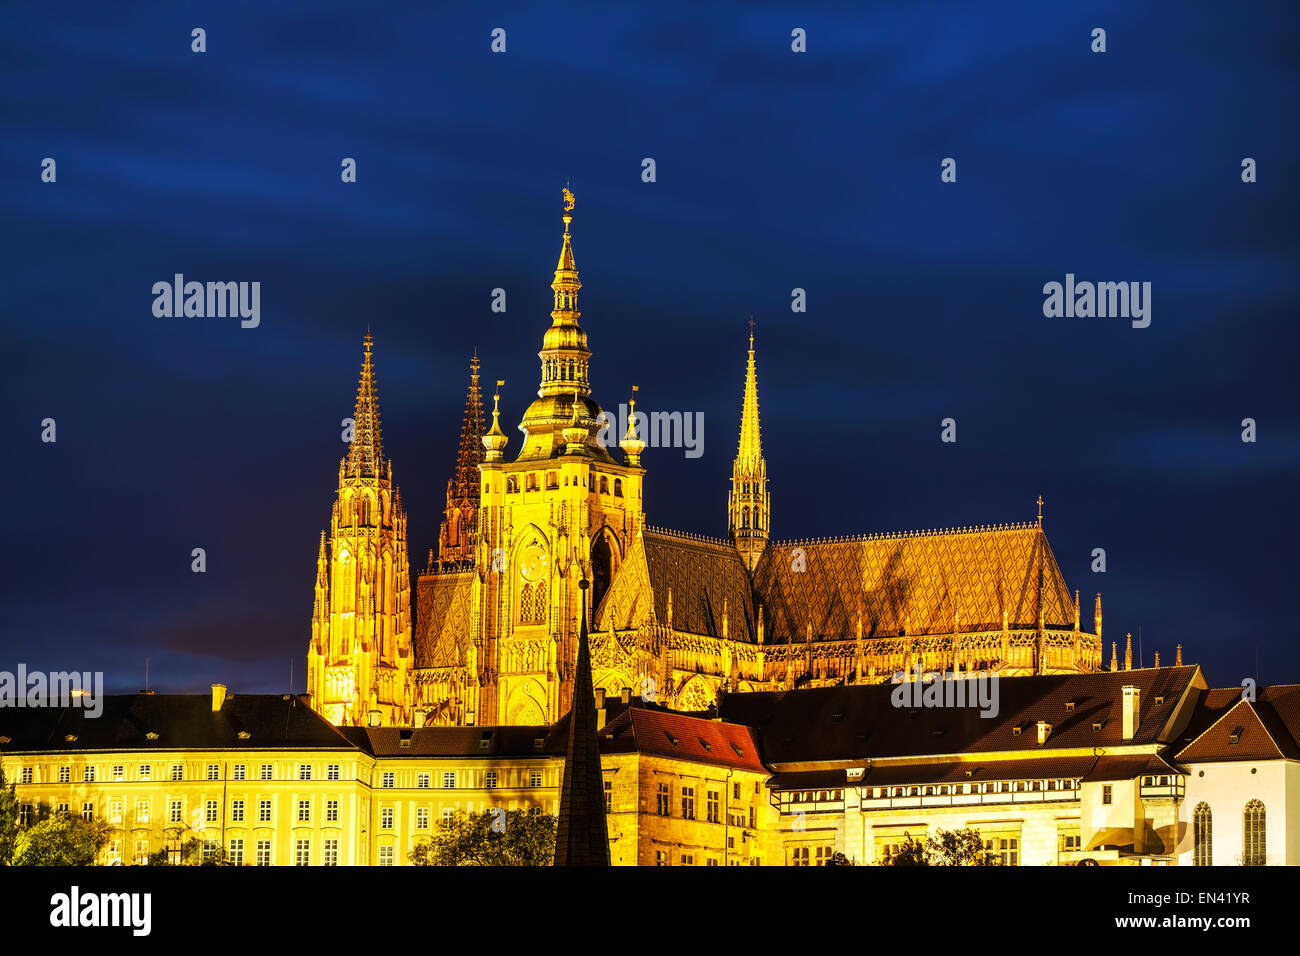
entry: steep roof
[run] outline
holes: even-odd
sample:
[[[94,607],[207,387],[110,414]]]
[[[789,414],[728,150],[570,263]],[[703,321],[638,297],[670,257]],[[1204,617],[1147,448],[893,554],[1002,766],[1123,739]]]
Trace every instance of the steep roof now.
[[[250,751],[285,748],[304,749],[352,749],[349,741],[309,707],[305,700],[293,695],[228,695],[219,712],[213,713],[210,695],[105,695],[102,715],[91,719],[82,708],[0,708],[0,736],[11,738],[3,747],[4,752],[72,752],[130,750],[229,749]]]
[[[1085,674],[1012,677],[999,679],[996,716],[982,718],[979,707],[896,707],[891,696],[900,685],[888,684],[828,687],[782,692],[758,692],[726,695],[721,704],[721,717],[756,728],[765,761],[771,764],[806,764],[834,761],[951,754],[969,752],[1042,752],[1037,740],[1037,720],[1051,724],[1046,750],[1125,746],[1159,743],[1174,730],[1167,727],[1177,702],[1188,689],[1203,680],[1195,665]],[[1140,721],[1132,740],[1122,740],[1122,686],[1138,686]]]
[[[458,659],[458,654],[470,638],[472,621],[473,571],[439,572],[420,576],[417,583],[417,606],[415,646],[415,664],[417,668],[454,666],[464,661]]]
[[[626,709],[600,731],[600,745],[602,754],[637,753],[765,773],[752,731],[743,725],[694,717],[672,712],[633,706]]]
[[[1042,531],[1034,523],[948,532],[885,536],[823,542],[790,542],[769,544],[755,570],[754,590],[763,608],[768,643],[802,638],[810,622],[815,639],[846,640],[855,637],[857,616],[862,612],[864,637],[897,636],[905,627],[909,634],[952,633],[956,617],[961,631],[1001,630],[1005,611],[1009,627],[1037,627],[1039,575],[1041,567],[1046,627],[1074,627],[1074,602]]]
[[[1215,689],[1205,695],[1183,741],[1191,740],[1177,754],[1176,759],[1183,764],[1243,760],[1300,759],[1300,685],[1279,685],[1259,689],[1255,702],[1244,699],[1241,688]]]
[[[738,551],[730,543],[710,541],[664,531],[648,531],[644,531],[644,546],[648,573],[654,597],[654,613],[660,623],[667,623],[669,590],[672,595],[672,626],[675,630],[721,638],[724,605],[728,616],[728,634],[731,639],[753,643],[756,639],[752,591],[748,574]]]

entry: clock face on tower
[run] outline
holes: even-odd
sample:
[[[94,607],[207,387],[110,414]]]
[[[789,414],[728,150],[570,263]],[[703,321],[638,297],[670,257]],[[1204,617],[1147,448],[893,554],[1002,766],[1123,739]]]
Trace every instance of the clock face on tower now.
[[[523,550],[520,560],[520,569],[522,577],[529,582],[538,582],[545,578],[547,570],[547,556],[545,550],[534,542]]]

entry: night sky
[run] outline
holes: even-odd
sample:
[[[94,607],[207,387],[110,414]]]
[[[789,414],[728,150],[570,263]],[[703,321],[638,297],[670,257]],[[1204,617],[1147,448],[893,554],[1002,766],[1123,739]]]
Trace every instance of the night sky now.
[[[8,4],[0,15],[0,177],[3,206],[7,530],[0,560],[0,668],[106,670],[110,690],[154,689],[191,692],[219,680],[241,693],[304,688],[318,532],[327,525],[367,324],[373,329],[385,443],[407,506],[413,570],[433,545],[456,449],[472,350],[478,348],[485,384],[504,377],[503,422],[519,450],[518,419],[536,391],[566,179],[578,197],[573,229],[596,400],[615,409],[638,383],[643,408],[704,413],[704,455],[648,450],[646,504],[650,522],[721,537],[739,422],[748,315],[756,316],[762,425],[777,539],[1032,520],[1041,493],[1050,541],[1070,588],[1104,595],[1106,645],[1141,627],[1143,659],[1172,662],[1176,642],[1221,686],[1258,674],[1264,682],[1300,682],[1300,592],[1295,557],[1300,438],[1295,368],[1300,7],[1291,2],[1218,3],[808,4],[481,5],[285,3]],[[1043,285],[1069,273],[1091,281],[1151,281],[1153,322],[1043,317]],[[199,280],[261,282],[261,323],[153,316],[151,287],[177,273]],[[489,52],[493,27],[507,30],[507,53]],[[342,158],[357,159],[358,182],[340,182]],[[1090,52],[1092,28],[1107,29],[1107,53]],[[192,548],[207,549],[207,573],[190,572]],[[1258,161],[1258,183],[1241,182],[1242,158]],[[939,181],[943,158],[957,159],[957,183]],[[190,52],[192,28],[207,30],[207,53]],[[807,289],[807,313],[790,311],[792,288]],[[957,443],[939,441],[944,417],[957,419]],[[807,54],[790,52],[793,28],[807,30]],[[57,183],[41,182],[42,158],[57,160]],[[489,310],[495,287],[507,289],[508,312]],[[641,182],[642,158],[656,159],[657,183]],[[1106,548],[1107,573],[1089,571],[1095,547]],[[1258,442],[1240,440],[1244,417],[1257,420]],[[56,419],[57,443],[40,441],[44,418]]]

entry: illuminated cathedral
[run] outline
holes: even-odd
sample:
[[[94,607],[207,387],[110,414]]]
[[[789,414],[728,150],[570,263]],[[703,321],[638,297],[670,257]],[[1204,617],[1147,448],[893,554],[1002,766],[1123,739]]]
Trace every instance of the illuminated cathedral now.
[[[624,690],[683,711],[707,711],[725,693],[886,681],[919,669],[964,675],[1073,673],[1102,670],[1102,614],[1097,595],[1091,632],[1082,628],[1078,592],[1069,592],[1044,534],[1041,512],[1033,522],[809,540],[771,540],[771,503],[761,438],[754,336],[751,326],[743,384],[738,447],[726,502],[728,537],[712,538],[650,526],[643,504],[645,442],[634,409],[616,449],[591,385],[591,353],[578,309],[579,279],[571,238],[573,198],[566,188],[561,250],[551,286],[555,304],[542,340],[539,389],[519,424],[524,437],[516,453],[501,423],[500,381],[486,432],[477,358],[473,360],[455,471],[448,482],[438,542],[418,580],[415,621],[411,615],[405,512],[382,443],[371,339],[367,334],[350,446],[342,462],[329,530],[320,537],[307,686],[314,708],[335,724],[448,725],[551,724],[571,708],[580,616],[588,617],[593,686],[615,696]]]

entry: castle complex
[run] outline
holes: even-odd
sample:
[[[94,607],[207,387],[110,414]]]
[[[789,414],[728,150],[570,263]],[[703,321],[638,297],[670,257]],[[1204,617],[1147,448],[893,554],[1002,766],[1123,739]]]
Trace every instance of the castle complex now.
[[[728,538],[713,539],[650,526],[643,506],[644,414],[633,413],[616,449],[591,385],[591,354],[578,307],[580,284],[572,243],[572,196],[567,190],[562,245],[552,284],[555,305],[542,341],[539,389],[520,422],[522,446],[508,458],[509,437],[501,425],[500,384],[493,399],[491,427],[485,431],[477,357],[473,362],[455,473],[448,482],[437,550],[418,579],[415,622],[411,616],[405,512],[382,443],[371,338],[366,337],[351,444],[342,462],[329,531],[320,538],[307,685],[313,707],[334,725],[550,725],[570,710],[580,617],[590,628],[593,685],[612,696],[629,687],[641,698],[685,712],[707,710],[725,693],[886,682],[899,672],[1017,675],[1087,673],[1103,669],[1102,614],[1097,595],[1091,632],[1082,628],[1078,593],[1068,591],[1038,519],[1027,523],[800,541],[771,541],[771,503],[761,439],[754,337],[750,331],[737,450],[727,502]]]

